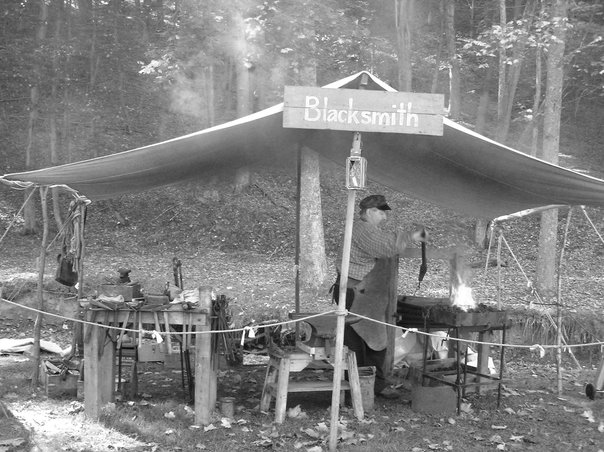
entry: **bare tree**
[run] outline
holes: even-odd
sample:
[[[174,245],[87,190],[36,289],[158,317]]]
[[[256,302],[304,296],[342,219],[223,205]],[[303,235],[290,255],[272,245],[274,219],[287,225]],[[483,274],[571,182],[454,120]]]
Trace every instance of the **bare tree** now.
[[[560,127],[564,65],[564,58],[568,4],[568,0],[553,0],[549,10],[549,15],[551,23],[551,31],[546,48],[547,52],[546,63],[546,86],[544,104],[543,150],[543,159],[557,165],[559,158]],[[546,293],[555,292],[556,284],[555,270],[558,215],[558,209],[552,209],[542,213],[537,266],[537,288]]]
[[[36,123],[39,117],[40,89],[40,84],[42,76],[42,64],[43,52],[39,51],[34,59],[33,70],[33,80],[31,81],[30,96],[30,109],[28,127],[28,133],[27,146],[25,152],[25,166],[26,170],[33,169],[34,161],[32,153],[35,142],[35,133]],[[39,23],[36,34],[36,45],[39,50],[45,42],[47,35],[48,5],[44,0],[38,1],[39,11]],[[38,228],[35,213],[35,208],[31,198],[26,204],[24,211],[24,219],[23,234],[29,234],[36,233]],[[25,200],[29,199],[29,189],[25,194]]]
[[[507,21],[507,8],[505,0],[498,0],[499,11],[498,70],[497,124],[495,139],[504,144],[508,137],[512,114],[512,108],[521,72],[522,64],[524,60],[529,31],[533,22],[536,3],[536,0],[527,0],[524,5],[518,1],[514,2],[512,23]],[[477,124],[476,130],[480,133],[484,132],[487,108],[489,100],[488,87],[494,71],[490,64],[485,75],[478,111]],[[477,220],[474,230],[475,243],[484,244],[487,225],[485,220]],[[511,52],[508,56],[508,48],[511,48]]]
[[[435,62],[432,79],[431,88],[431,93],[436,93],[438,88],[438,84],[439,78],[441,61],[444,42],[445,32],[444,8],[441,2],[439,3],[439,8],[440,28],[438,36],[438,43],[437,50],[435,56]]]
[[[498,125],[496,135],[496,140],[503,143],[507,141],[512,112],[512,108],[523,62],[525,57],[525,51],[529,32],[534,18],[536,0],[527,0],[521,16],[519,15],[520,7],[516,2],[514,10],[514,25],[510,26],[507,22],[505,0],[500,0],[500,18],[501,34],[499,48],[499,78],[498,101]],[[507,46],[511,39],[511,55],[507,55]]]
[[[445,13],[445,22],[447,49],[449,64],[449,117],[454,120],[460,119],[461,104],[460,69],[460,62],[457,54],[455,45],[456,37],[454,22],[455,10],[455,4],[454,0],[446,0]]]
[[[301,285],[305,288],[316,289],[320,288],[327,276],[327,261],[325,251],[320,176],[320,164],[319,155],[310,148],[303,146],[300,150],[300,191],[299,248],[300,252],[299,261],[299,277]],[[316,60],[312,57],[306,59],[300,71],[300,84],[308,86],[317,86],[317,67]],[[306,28],[305,33],[307,37],[309,46],[312,50],[315,45],[315,31],[310,23]],[[309,54],[314,55],[313,50]]]
[[[55,25],[54,36],[52,42],[52,74],[50,100],[50,106],[48,115],[49,129],[49,141],[50,161],[52,165],[57,165],[60,163],[59,154],[59,138],[57,122],[58,118],[58,90],[62,78],[60,75],[63,69],[60,65],[60,52],[64,10],[63,0],[55,0],[54,5]],[[52,209],[58,230],[62,229],[63,224],[60,205],[60,191],[56,188],[52,188]]]
[[[237,92],[236,96],[237,100],[237,116],[242,117],[251,113],[250,78],[250,65],[248,43],[248,37],[246,31],[246,22],[239,11],[233,11],[233,21],[237,35],[235,40],[234,59],[236,78]],[[241,192],[251,184],[251,172],[249,167],[242,167],[237,169],[234,181],[234,189],[237,194]]]
[[[411,50],[411,42],[413,18],[415,0],[395,0],[395,14],[397,38],[398,70],[398,90],[408,92],[412,91],[412,73]]]

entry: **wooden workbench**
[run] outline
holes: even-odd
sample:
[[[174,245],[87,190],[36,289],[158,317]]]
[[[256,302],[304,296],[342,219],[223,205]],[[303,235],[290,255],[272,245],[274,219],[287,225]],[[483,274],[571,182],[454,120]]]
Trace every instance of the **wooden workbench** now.
[[[212,306],[211,287],[204,286],[199,288],[199,304],[193,309],[186,309],[181,305],[166,305],[156,310],[133,310],[128,308],[113,310],[98,308],[86,308],[85,317],[88,322],[122,328],[156,330],[158,317],[164,326],[166,322],[173,328],[177,326],[182,331],[211,332],[211,322],[210,315]],[[84,335],[84,402],[86,415],[95,419],[99,418],[101,407],[114,400],[115,380],[115,358],[116,344],[120,334],[119,330],[111,329],[85,324]],[[212,352],[212,334],[194,334],[194,356],[195,382],[194,386],[195,420],[197,424],[206,425],[210,423],[210,416],[216,404],[216,360]],[[192,335],[183,336],[189,345],[193,340]],[[134,320],[133,311],[136,313],[136,324]]]

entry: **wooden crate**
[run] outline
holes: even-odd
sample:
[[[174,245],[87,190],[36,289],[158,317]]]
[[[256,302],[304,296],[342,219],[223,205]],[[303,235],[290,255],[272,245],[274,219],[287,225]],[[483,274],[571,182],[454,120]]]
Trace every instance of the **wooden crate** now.
[[[59,397],[66,396],[77,397],[78,391],[78,382],[80,378],[80,374],[74,374],[69,371],[62,375],[61,374],[55,375],[48,373],[43,366],[40,371],[40,377],[41,383],[47,396],[52,397]]]
[[[163,362],[165,358],[166,350],[166,343],[159,344],[154,342],[152,343],[144,343],[138,347],[138,362]]]

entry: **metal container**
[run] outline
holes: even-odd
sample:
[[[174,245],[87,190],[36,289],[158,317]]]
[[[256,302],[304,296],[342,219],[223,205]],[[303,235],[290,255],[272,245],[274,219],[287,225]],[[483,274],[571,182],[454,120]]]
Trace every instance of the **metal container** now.
[[[231,419],[234,418],[234,406],[235,398],[233,397],[222,397],[220,400],[220,410],[223,417]]]

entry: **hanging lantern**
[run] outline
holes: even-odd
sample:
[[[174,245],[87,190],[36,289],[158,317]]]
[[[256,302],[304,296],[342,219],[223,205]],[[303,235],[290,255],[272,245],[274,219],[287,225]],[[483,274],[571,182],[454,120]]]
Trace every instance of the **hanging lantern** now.
[[[351,156],[346,159],[346,185],[347,189],[364,189],[366,184],[366,170],[367,162],[365,158],[360,156]]]

